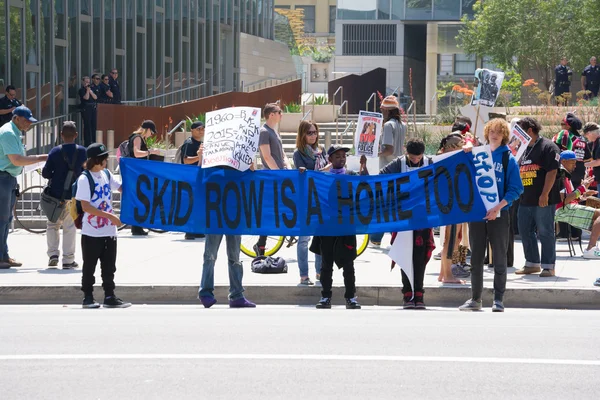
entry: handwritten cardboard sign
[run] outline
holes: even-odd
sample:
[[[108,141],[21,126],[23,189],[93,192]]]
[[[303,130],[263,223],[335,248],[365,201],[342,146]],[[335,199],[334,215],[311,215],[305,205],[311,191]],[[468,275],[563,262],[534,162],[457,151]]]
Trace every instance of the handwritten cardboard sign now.
[[[360,111],[355,136],[355,153],[359,156],[364,155],[368,157],[378,157],[380,139],[381,137],[383,116],[379,113]]]
[[[208,168],[216,166],[228,166],[241,171],[246,171],[252,163],[258,148],[260,121],[261,112],[259,108],[245,107],[231,107],[206,113],[204,149],[202,159],[202,168]]]

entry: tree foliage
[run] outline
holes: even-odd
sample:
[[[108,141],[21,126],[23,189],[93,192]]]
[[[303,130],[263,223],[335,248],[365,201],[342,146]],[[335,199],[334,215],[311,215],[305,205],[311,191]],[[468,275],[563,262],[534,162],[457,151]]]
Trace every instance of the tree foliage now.
[[[507,69],[513,69],[525,77],[530,70],[536,71],[546,89],[550,88],[554,75],[553,71],[563,55],[569,59],[571,67],[576,71],[581,71],[588,63],[591,55],[597,55],[600,50],[600,27],[597,20],[600,15],[600,0],[480,0],[473,6],[475,13],[473,19],[463,18],[464,25],[458,36],[458,42],[467,54],[490,57],[493,62]]]

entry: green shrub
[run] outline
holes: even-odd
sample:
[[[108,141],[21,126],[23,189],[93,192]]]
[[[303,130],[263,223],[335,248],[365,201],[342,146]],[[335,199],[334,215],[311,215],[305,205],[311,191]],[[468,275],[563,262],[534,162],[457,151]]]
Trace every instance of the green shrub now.
[[[302,108],[300,104],[293,102],[294,103],[289,103],[284,106],[283,111],[286,113],[300,113],[302,112]]]

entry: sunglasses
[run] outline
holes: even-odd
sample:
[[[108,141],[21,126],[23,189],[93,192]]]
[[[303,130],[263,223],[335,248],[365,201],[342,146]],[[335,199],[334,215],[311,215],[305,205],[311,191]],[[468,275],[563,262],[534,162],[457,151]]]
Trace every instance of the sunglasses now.
[[[100,78],[93,78],[93,80],[100,80]]]
[[[315,136],[319,133],[315,130],[311,130],[309,131],[308,131],[306,135],[309,136]]]
[[[116,75],[119,73],[117,71],[113,71],[112,73],[111,71],[111,74]]]
[[[102,81],[108,81],[110,80],[106,78]]]

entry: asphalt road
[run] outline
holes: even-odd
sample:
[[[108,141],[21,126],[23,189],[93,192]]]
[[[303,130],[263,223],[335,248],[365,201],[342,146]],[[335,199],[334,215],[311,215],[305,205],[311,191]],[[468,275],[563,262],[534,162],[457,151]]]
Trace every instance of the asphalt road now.
[[[218,305],[208,311],[198,306],[135,306],[121,310],[83,310],[77,306],[0,306],[0,399],[360,399],[563,399],[567,396],[579,399],[597,399],[600,370],[600,311],[509,309],[505,314],[479,313],[461,313],[454,309],[436,309],[425,311],[407,311],[384,307],[367,307],[357,311],[336,307],[332,310],[317,310],[307,307],[263,306],[256,309],[234,310]]]

